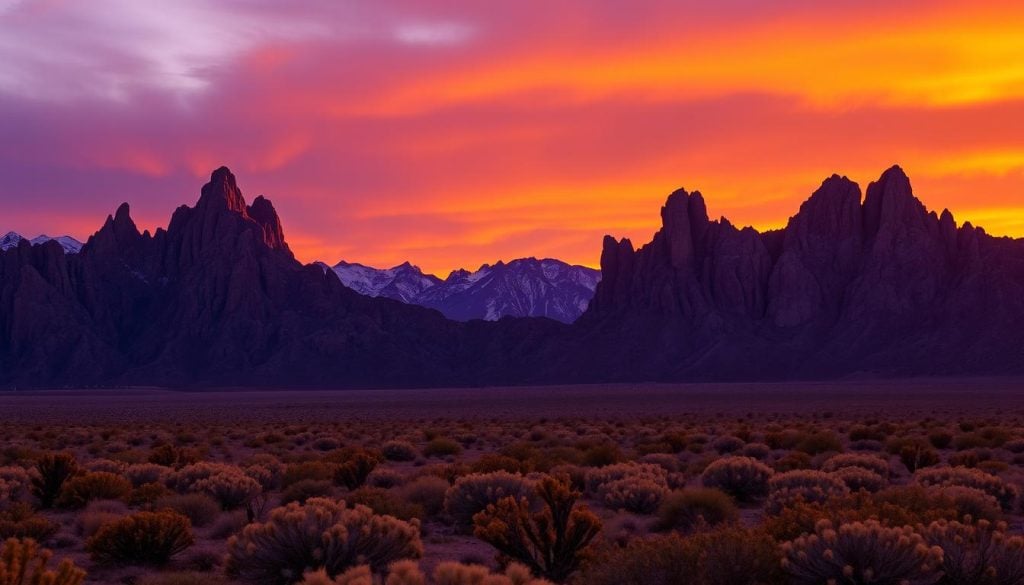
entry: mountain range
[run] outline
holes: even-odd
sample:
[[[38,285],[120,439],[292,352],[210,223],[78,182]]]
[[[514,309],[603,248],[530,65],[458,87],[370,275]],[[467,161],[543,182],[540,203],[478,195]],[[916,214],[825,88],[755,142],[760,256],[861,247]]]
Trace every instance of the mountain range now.
[[[650,242],[637,248],[630,241],[605,237],[601,258],[601,280],[585,313],[571,325],[544,318],[456,321],[433,309],[358,293],[342,283],[336,271],[297,262],[287,245],[282,224],[271,202],[260,195],[248,205],[228,168],[214,170],[196,205],[177,208],[166,229],[140,233],[124,203],[75,254],[67,254],[57,241],[19,245],[0,252],[0,383],[6,387],[110,385],[332,387],[435,386],[633,381],[746,380],[880,376],[1021,374],[1024,364],[1024,240],[993,237],[969,223],[958,225],[950,212],[931,213],[913,194],[908,177],[894,166],[865,190],[841,175],[827,178],[782,229],[764,232],[734,226],[726,219],[710,220],[702,194],[680,190],[670,195],[661,213],[662,226]]]
[[[342,261],[331,267],[321,263],[316,264],[335,273],[344,285],[361,294],[372,297],[382,297],[436,309],[450,319],[463,321],[478,319],[493,321],[505,317],[546,317],[566,323],[572,323],[585,311],[600,277],[598,270],[550,259],[522,258],[505,263],[500,261],[493,265],[485,264],[476,271],[456,270],[443,280],[431,274],[425,274],[417,267],[407,262],[389,269],[381,269]],[[51,241],[57,242],[67,255],[81,252],[83,244],[71,236],[50,237],[44,234],[30,240],[15,232],[9,232],[0,238],[0,252],[16,247],[23,240],[34,246]]]
[[[378,269],[355,263],[340,262],[331,268],[343,284],[362,294],[373,297],[383,297],[436,309],[450,319],[464,321],[475,319],[494,321],[504,317],[545,317],[571,324],[586,310],[600,277],[600,271],[551,259],[523,258],[491,265],[487,264],[472,272],[462,269],[453,271],[443,280],[431,274],[425,274],[417,267],[407,262],[389,269]]]
[[[51,237],[44,234],[30,240],[13,231],[0,237],[0,251],[4,251],[17,246],[23,240],[28,241],[30,245],[39,245],[51,241],[55,241],[61,246],[65,253],[72,254],[78,253],[81,249],[82,243],[70,236]]]

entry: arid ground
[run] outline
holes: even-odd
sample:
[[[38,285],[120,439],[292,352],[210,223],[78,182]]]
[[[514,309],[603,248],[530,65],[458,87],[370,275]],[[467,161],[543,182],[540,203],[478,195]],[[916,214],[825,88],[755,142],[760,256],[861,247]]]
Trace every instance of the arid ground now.
[[[296,391],[175,391],[152,389],[84,389],[0,394],[0,537],[32,538],[54,554],[50,567],[67,558],[87,574],[84,582],[159,585],[211,583],[493,583],[562,582],[582,584],[808,584],[883,566],[912,583],[1023,583],[1021,493],[1024,481],[1024,381],[1013,379],[918,380],[732,384],[620,385],[424,390]],[[568,532],[580,537],[547,556],[536,542],[516,547],[516,525],[540,527],[560,507],[569,511]],[[989,551],[979,567],[954,567],[955,545]],[[347,550],[325,545],[331,527],[346,526]],[[994,570],[1005,580],[985,580]]]

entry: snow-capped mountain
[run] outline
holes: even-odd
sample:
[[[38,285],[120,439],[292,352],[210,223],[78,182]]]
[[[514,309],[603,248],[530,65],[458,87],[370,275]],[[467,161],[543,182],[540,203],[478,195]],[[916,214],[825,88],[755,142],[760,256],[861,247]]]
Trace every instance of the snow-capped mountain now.
[[[506,316],[542,316],[568,323],[575,321],[586,309],[600,278],[600,271],[551,259],[524,258],[492,265],[485,264],[476,271],[455,270],[444,281],[433,275],[425,274],[417,267],[407,263],[388,269],[378,269],[354,263],[340,262],[332,268],[344,285],[364,295],[386,297],[439,310],[449,318],[462,321],[474,319],[497,320]]]
[[[77,240],[69,236],[50,237],[44,234],[28,241],[33,245],[38,245],[53,240],[60,244],[66,254],[75,254],[80,252],[83,244]],[[0,237],[0,250],[7,250],[15,247],[25,238],[19,234],[12,231]]]
[[[346,286],[366,296],[389,298],[408,303],[415,303],[414,299],[424,291],[442,283],[441,279],[433,275],[424,274],[418,267],[407,262],[389,269],[378,269],[355,263],[350,263],[342,261],[331,268]]]

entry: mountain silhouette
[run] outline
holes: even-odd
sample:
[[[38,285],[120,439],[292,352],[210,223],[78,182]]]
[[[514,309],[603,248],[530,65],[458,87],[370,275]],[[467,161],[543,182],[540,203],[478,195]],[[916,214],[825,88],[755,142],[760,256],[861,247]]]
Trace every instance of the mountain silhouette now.
[[[759,233],[751,228],[737,229],[725,219],[710,222],[701,193],[674,192],[662,209],[663,226],[650,243],[635,251],[630,241],[606,237],[601,259],[602,277],[589,311],[580,324],[593,357],[574,371],[590,371],[594,379],[717,379],[808,378],[850,375],[919,375],[998,374],[1024,371],[1024,240],[992,237],[968,223],[958,227],[949,211],[929,212],[913,194],[908,177],[895,165],[868,187],[862,203],[858,184],[836,174],[823,182],[782,230]]]
[[[967,223],[958,227],[950,212],[931,213],[915,198],[904,171],[894,166],[868,187],[862,202],[859,186],[842,176],[829,177],[782,230],[763,232],[709,219],[703,196],[681,190],[671,194],[662,210],[662,227],[651,242],[635,250],[630,241],[606,237],[601,257],[602,278],[587,311],[572,326],[543,318],[506,318],[495,322],[450,320],[434,310],[356,293],[323,267],[298,263],[288,247],[280,219],[269,200],[259,196],[248,205],[228,168],[215,170],[194,207],[178,207],[166,229],[140,233],[124,203],[76,254],[66,254],[58,242],[22,243],[0,252],[0,382],[5,388],[106,385],[336,387],[451,386],[525,383],[829,378],[847,376],[978,375],[1018,374],[1024,369],[1024,241],[993,237]]]

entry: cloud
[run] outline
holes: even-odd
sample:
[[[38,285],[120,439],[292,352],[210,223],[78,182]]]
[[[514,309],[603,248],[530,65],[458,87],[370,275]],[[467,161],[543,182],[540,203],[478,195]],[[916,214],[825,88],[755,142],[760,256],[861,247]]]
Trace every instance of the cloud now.
[[[440,23],[412,23],[400,25],[395,29],[395,37],[399,42],[410,45],[461,45],[471,39],[474,34],[474,28],[465,24],[449,22]]]
[[[293,248],[302,260],[350,260],[390,266],[409,260],[437,273],[525,255],[553,256],[594,266],[605,232],[646,242],[658,225],[658,210],[668,192],[680,186],[704,191],[712,214],[761,227],[780,227],[824,177],[839,171],[865,184],[894,162],[905,166],[926,205],[952,208],[958,219],[989,223],[992,231],[1024,235],[1019,213],[1024,177],[1024,86],[1018,87],[1017,41],[1003,34],[1021,28],[1024,10],[1015,4],[904,0],[879,6],[845,0],[825,5],[804,0],[699,2],[557,0],[540,8],[509,0],[363,3],[182,0],[153,13],[149,4],[125,1],[67,2],[22,1],[0,14],[0,232],[57,233],[86,237],[125,199],[141,226],[163,226],[177,205],[194,202],[210,170],[224,163],[234,170],[248,199],[263,193],[274,200]]]

